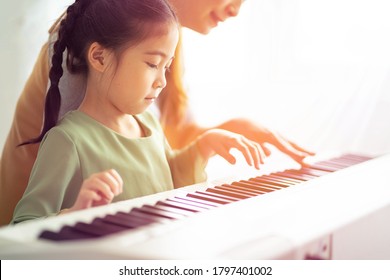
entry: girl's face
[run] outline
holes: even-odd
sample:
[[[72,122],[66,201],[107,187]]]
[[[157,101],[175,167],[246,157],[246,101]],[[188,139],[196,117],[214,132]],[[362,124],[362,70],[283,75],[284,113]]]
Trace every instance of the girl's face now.
[[[146,110],[148,106],[152,104],[166,85],[166,81],[165,74],[169,67],[173,59],[179,36],[177,25],[171,24],[167,33],[148,38],[140,43],[125,50],[122,54],[118,62],[116,67],[112,67],[111,72],[112,78],[109,85],[107,98],[113,107],[121,113],[129,114],[133,115],[141,113]]]
[[[213,28],[217,26],[219,22],[222,22],[229,18],[237,15],[242,4],[243,0],[169,0],[175,8],[181,25],[203,34],[207,34]]]

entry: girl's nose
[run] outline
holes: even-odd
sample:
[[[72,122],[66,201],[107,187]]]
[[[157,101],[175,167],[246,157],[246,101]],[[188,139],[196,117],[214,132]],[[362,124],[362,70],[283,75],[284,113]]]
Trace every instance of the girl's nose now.
[[[157,89],[160,88],[165,88],[165,87],[167,83],[166,81],[165,74],[163,75],[154,81],[153,86],[153,88]]]
[[[236,0],[238,1],[234,1],[234,3],[231,3],[226,6],[225,11],[226,15],[229,17],[234,17],[238,15],[241,5],[243,1],[241,0]]]

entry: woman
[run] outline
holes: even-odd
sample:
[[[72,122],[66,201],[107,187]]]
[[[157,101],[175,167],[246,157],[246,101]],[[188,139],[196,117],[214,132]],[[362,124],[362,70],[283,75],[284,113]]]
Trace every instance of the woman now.
[[[10,223],[15,206],[22,196],[26,188],[31,170],[37,156],[38,144],[27,145],[16,147],[21,143],[39,135],[43,121],[43,110],[48,81],[49,59],[50,51],[49,44],[45,44],[42,49],[32,72],[18,101],[12,125],[3,150],[0,173],[0,225]],[[199,135],[210,128],[199,127],[188,115],[187,98],[181,82],[182,68],[180,49],[180,45],[176,50],[174,62],[171,67],[171,71],[167,76],[167,85],[159,98],[158,105],[160,116],[160,120],[167,138],[172,148],[180,148],[188,144]],[[203,34],[206,34],[219,23],[238,14],[243,0],[169,0],[177,12],[181,25]],[[273,132],[250,121],[242,119],[233,119],[215,127],[241,134],[261,145],[266,153],[270,153],[263,144],[269,143],[299,162],[311,153]],[[64,73],[64,82],[60,84],[63,102],[60,115],[71,109],[77,108],[82,100],[68,95],[69,92],[75,92],[73,88],[69,89],[66,79],[78,79],[81,86],[84,84],[82,76],[70,76],[69,73]],[[55,41],[56,23],[50,31],[50,41]],[[79,91],[83,91],[80,86]],[[81,99],[81,95],[76,95]],[[73,82],[69,84],[77,84]]]

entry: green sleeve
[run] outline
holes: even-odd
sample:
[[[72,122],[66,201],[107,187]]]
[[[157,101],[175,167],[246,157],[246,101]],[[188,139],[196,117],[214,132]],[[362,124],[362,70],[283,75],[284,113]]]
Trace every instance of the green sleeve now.
[[[67,134],[56,128],[52,128],[41,143],[37,158],[32,170],[27,188],[22,198],[17,205],[15,209],[13,219],[11,223],[17,223],[32,219],[40,218],[56,214],[62,209],[71,207],[77,197],[82,181],[78,153],[74,144]]]
[[[146,111],[143,115],[143,117],[148,124],[152,126],[157,134],[160,141],[163,141],[162,145],[164,146],[165,152],[168,162],[173,182],[175,188],[186,186],[205,181],[207,178],[205,168],[207,164],[207,160],[203,159],[198,151],[195,141],[191,144],[180,150],[172,150],[165,136],[160,124],[156,118],[151,113]]]
[[[207,160],[203,159],[200,154],[198,150],[195,141],[191,144],[180,150],[172,150],[166,141],[166,152],[175,188],[186,186],[205,181],[207,178],[205,168],[207,164]]]

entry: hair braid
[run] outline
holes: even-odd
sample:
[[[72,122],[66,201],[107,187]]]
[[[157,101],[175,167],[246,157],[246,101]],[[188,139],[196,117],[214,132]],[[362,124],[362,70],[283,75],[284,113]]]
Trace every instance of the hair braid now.
[[[58,33],[58,37],[54,44],[53,48],[52,65],[49,72],[50,85],[46,95],[44,113],[44,123],[40,135],[33,139],[27,141],[19,145],[39,143],[48,131],[57,124],[61,102],[61,97],[59,87],[59,81],[63,74],[62,61],[63,63],[63,54],[65,50],[69,45],[69,38],[74,28],[77,19],[82,13],[86,7],[91,1],[89,0],[76,0],[73,4],[68,7],[66,11],[66,17],[61,21]]]

